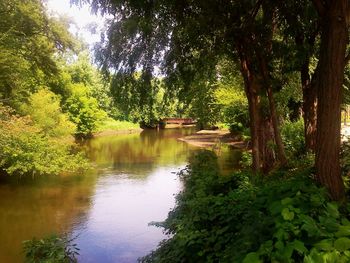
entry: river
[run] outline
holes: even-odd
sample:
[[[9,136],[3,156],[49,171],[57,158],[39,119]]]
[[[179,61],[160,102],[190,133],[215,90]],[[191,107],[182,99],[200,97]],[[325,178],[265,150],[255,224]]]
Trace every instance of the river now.
[[[93,138],[83,146],[94,167],[91,171],[83,175],[24,177],[0,177],[0,262],[13,263],[23,262],[22,242],[33,237],[41,238],[53,233],[67,233],[70,237],[75,237],[75,241],[80,249],[79,262],[88,263],[111,263],[136,262],[138,258],[145,255],[157,246],[158,242],[167,237],[160,228],[148,225],[153,221],[161,221],[165,219],[169,210],[175,205],[175,196],[181,189],[181,183],[176,173],[186,166],[189,154],[198,149],[176,139],[180,137],[193,133],[194,129],[168,129],[159,131],[151,130],[144,131],[140,134],[118,135]],[[223,171],[227,171],[236,165],[240,153],[225,147],[220,153],[219,161]]]

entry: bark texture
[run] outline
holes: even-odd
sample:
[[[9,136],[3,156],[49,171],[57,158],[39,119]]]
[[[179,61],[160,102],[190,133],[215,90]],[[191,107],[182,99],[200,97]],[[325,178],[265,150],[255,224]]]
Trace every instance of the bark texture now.
[[[245,87],[245,91],[248,101],[250,120],[250,125],[252,148],[253,163],[252,165],[253,171],[257,172],[268,173],[274,165],[276,160],[276,157],[271,143],[275,141],[274,132],[271,117],[269,116],[264,116],[261,109],[261,96],[260,94],[263,89],[262,82],[263,84],[262,78],[259,73],[253,70],[251,62],[251,57],[247,57],[242,51],[240,54],[241,67],[241,71],[244,81]]]
[[[334,200],[340,200],[344,198],[344,186],[340,171],[339,155],[340,153],[340,136],[341,114],[342,88],[344,73],[346,47],[348,42],[348,28],[347,19],[349,10],[349,6],[348,0],[335,0],[331,1],[326,1],[325,9],[319,9],[322,21],[321,43],[319,65],[319,72],[317,90],[318,95],[317,120],[316,155],[316,166],[317,180],[328,189],[331,196]]]
[[[301,74],[302,89],[303,95],[303,112],[304,126],[304,130],[306,149],[313,152],[315,151],[316,139],[317,112],[317,70],[314,74],[312,80],[310,79],[309,70],[309,64],[308,60],[303,64],[300,72]]]

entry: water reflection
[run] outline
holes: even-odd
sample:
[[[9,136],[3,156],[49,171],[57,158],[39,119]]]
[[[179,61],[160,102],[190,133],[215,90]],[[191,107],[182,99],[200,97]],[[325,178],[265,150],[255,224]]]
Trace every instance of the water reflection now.
[[[170,130],[161,130],[157,131],[151,130],[146,130],[139,134],[124,135],[100,137],[90,141],[87,145],[87,152],[90,159],[94,161],[99,169],[105,169],[105,172],[110,172],[127,173],[131,175],[149,176],[147,174],[160,165],[176,165],[185,163],[188,155],[189,146],[185,143],[177,141],[177,138],[193,132],[193,129],[172,129]]]
[[[96,177],[87,175],[82,176],[62,178],[58,177],[38,177],[34,179],[30,178],[2,178],[0,186],[0,262],[13,263],[23,262],[22,241],[30,239],[33,237],[42,237],[54,233],[62,233],[70,231],[72,225],[85,221],[86,213],[90,206],[91,201],[90,197],[94,189],[95,181]]]
[[[173,130],[145,131],[139,134],[107,136],[94,139],[86,143],[85,148],[89,158],[93,161],[95,168],[92,172],[82,176],[57,176],[32,178],[0,177],[0,262],[13,263],[23,261],[22,246],[22,241],[35,237],[41,238],[51,233],[69,232],[73,236],[77,236],[76,242],[81,250],[79,261],[85,263],[94,262],[136,262],[137,258],[146,254],[157,246],[158,242],[165,237],[161,229],[147,225],[152,221],[161,221],[165,219],[169,210],[174,206],[174,195],[179,192],[181,185],[175,173],[185,166],[189,155],[192,151],[197,149],[177,140],[177,138],[192,133],[194,129],[175,129]],[[232,154],[232,150],[224,146],[220,151],[219,163],[223,171],[228,171],[237,163],[240,153]]]
[[[74,233],[79,233],[78,243],[83,252],[79,259],[83,262],[136,262],[137,258],[144,255],[156,247],[159,241],[166,237],[159,228],[147,225],[152,221],[161,221],[165,219],[167,214],[174,204],[174,196],[179,190],[181,186],[176,173],[181,169],[185,167],[190,150],[190,146],[183,142],[178,141],[177,138],[194,131],[190,129],[174,130],[144,131],[140,134],[114,136],[97,138],[89,142],[87,146],[88,157],[95,162],[100,175],[96,185],[96,189],[93,206],[90,210],[88,219],[85,225],[75,229]]]

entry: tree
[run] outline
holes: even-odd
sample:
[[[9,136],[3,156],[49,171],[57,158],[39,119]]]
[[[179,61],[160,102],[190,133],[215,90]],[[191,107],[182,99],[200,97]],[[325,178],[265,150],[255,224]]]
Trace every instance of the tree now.
[[[160,67],[167,76],[168,89],[176,89],[185,90],[191,87],[192,82],[201,78],[205,81],[207,76],[215,74],[217,62],[225,55],[232,60],[241,60],[242,74],[251,76],[245,79],[246,92],[249,107],[253,152],[253,169],[257,172],[261,170],[267,171],[273,166],[276,156],[273,149],[268,146],[271,140],[277,144],[277,157],[283,166],[286,160],[278,127],[278,119],[271,92],[267,92],[271,86],[270,75],[261,71],[269,64],[269,59],[262,54],[258,55],[260,49],[268,50],[272,37],[265,38],[264,31],[272,32],[268,35],[273,36],[272,20],[267,23],[269,8],[262,9],[262,0],[255,3],[243,3],[243,1],[225,2],[211,1],[173,2],[165,1],[141,3],[136,3],[131,1],[110,3],[102,0],[90,1],[94,9],[119,15],[111,19],[105,40],[99,47],[98,59],[105,70],[112,68],[120,72],[127,72],[132,73],[137,67],[151,73],[153,67]],[[264,114],[260,103],[260,96],[269,98],[268,110]],[[263,62],[258,66],[257,61]]]
[[[249,108],[253,161],[253,170],[268,172],[277,157],[282,166],[286,161],[279,129],[279,118],[274,96],[280,87],[276,84],[274,64],[292,64],[277,52],[284,36],[281,18],[288,22],[284,24],[294,32],[288,34],[288,39],[293,38],[294,49],[290,46],[291,50],[301,49],[298,53],[301,63],[297,63],[304,92],[304,114],[308,144],[311,149],[314,145],[315,123],[315,91],[317,86],[317,111],[316,166],[318,180],[329,189],[334,199],[338,199],[343,195],[342,182],[339,171],[339,147],[341,87],[343,83],[346,44],[347,46],[349,8],[346,0],[326,1],[313,0],[314,8],[308,2],[305,6],[303,1],[293,1],[290,5],[275,1],[162,1],[136,2],[132,1],[114,2],[102,0],[92,0],[92,5],[95,10],[116,14],[110,21],[106,41],[100,45],[98,58],[105,70],[111,68],[123,72],[132,72],[138,67],[150,73],[155,66],[161,67],[170,81],[172,88],[187,89],[192,81],[214,72],[219,61],[224,55],[240,64]],[[310,58],[313,54],[313,47],[319,32],[321,32],[320,54],[316,73],[312,79],[310,75]],[[276,152],[268,146],[272,140],[277,146]],[[288,17],[284,14],[289,11],[293,14]],[[295,23],[290,22],[295,18],[300,19]],[[319,20],[315,15],[315,8],[319,15]],[[310,47],[303,49],[308,41]],[[310,123],[311,130],[307,131]]]
[[[345,194],[343,181],[341,177],[339,160],[340,148],[341,103],[342,101],[342,87],[344,80],[344,74],[346,51],[348,42],[350,10],[350,6],[348,0],[321,1],[315,0],[314,3],[319,15],[321,22],[321,40],[320,53],[318,65],[317,100],[318,98],[317,111],[317,126],[316,149],[316,167],[317,179],[322,185],[326,186],[334,199],[339,200],[343,198]]]
[[[46,15],[44,6],[40,0],[21,1],[17,0],[5,0],[0,2],[0,12],[1,16],[0,27],[0,99],[7,103],[14,106],[26,99],[26,97],[37,89],[49,79],[58,72],[54,55],[67,49],[74,49],[75,43],[68,30],[68,21],[54,18],[50,18]]]
[[[304,1],[283,1],[277,2],[280,18],[282,33],[287,43],[283,49],[284,55],[289,61],[284,72],[286,74],[295,71],[299,71],[303,98],[302,109],[303,113],[306,148],[311,151],[315,151],[316,137],[316,117],[317,95],[316,84],[318,75],[315,62],[318,43],[318,39],[320,32],[320,25],[317,13],[311,1],[306,0]]]

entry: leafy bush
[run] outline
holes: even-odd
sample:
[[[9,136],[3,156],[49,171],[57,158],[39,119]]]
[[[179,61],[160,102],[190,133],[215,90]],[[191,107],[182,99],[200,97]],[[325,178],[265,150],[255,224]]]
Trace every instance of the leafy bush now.
[[[74,144],[65,140],[61,140],[47,136],[39,127],[35,126],[29,116],[25,117],[21,117],[17,115],[9,108],[0,105],[0,167],[9,174],[56,174],[65,171],[77,171],[78,169],[87,167],[87,160],[79,153],[72,153],[72,148]]]
[[[243,132],[245,128],[249,127],[249,116],[247,104],[242,102],[243,103],[236,103],[226,107],[223,112],[224,122],[229,124],[230,126],[230,132],[233,133],[239,133]]]
[[[70,243],[74,240],[70,240],[65,237],[59,237],[55,235],[39,240],[35,239],[24,241],[25,262],[30,263],[72,263],[77,262],[76,256],[80,254],[78,253],[79,249],[75,245]]]
[[[74,84],[73,93],[67,100],[65,104],[65,109],[67,110],[71,120],[73,122],[77,125],[77,129],[76,134],[80,136],[88,136],[95,132],[97,127],[97,123],[107,117],[106,113],[102,110],[99,107],[97,100],[88,94],[88,89],[82,84]]]
[[[302,119],[297,120],[299,121],[293,122],[288,121],[283,124],[281,128],[281,133],[283,141],[284,142],[286,151],[290,158],[300,157],[300,156],[304,154],[306,150],[305,146],[304,129],[304,124]]]
[[[330,202],[325,190],[315,185],[312,179],[308,175],[310,171],[279,172],[270,178],[264,178],[254,177],[254,182],[250,179],[250,175],[243,172],[236,173],[231,176],[220,176],[215,161],[215,157],[208,152],[194,157],[189,166],[182,176],[185,184],[185,190],[177,197],[177,205],[174,210],[170,212],[166,221],[157,225],[163,226],[168,233],[174,235],[169,239],[162,242],[156,251],[141,259],[142,262],[299,262],[350,262],[350,223],[346,216],[348,212],[344,207],[339,208],[338,203]]]
[[[33,94],[29,97],[29,103],[23,106],[22,109],[24,113],[30,115],[35,125],[39,127],[44,133],[52,137],[58,137],[69,136],[75,133],[76,126],[68,120],[68,116],[61,111],[60,102],[59,97],[50,91],[46,89],[42,89],[37,92]]]

